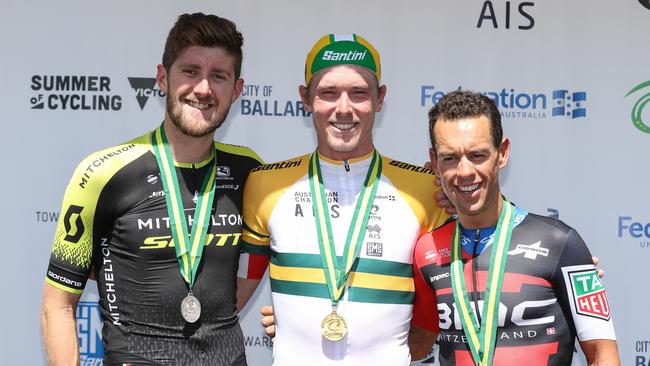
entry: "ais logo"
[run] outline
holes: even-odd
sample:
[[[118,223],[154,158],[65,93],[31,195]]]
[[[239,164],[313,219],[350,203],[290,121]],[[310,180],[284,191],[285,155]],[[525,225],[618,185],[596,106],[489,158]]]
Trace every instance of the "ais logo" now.
[[[136,95],[136,99],[142,111],[150,97],[165,97],[166,94],[157,88],[156,78],[151,78],[129,77],[128,79],[130,84]]]
[[[640,84],[636,86],[624,96],[627,97],[640,91],[641,97],[637,100],[632,109],[631,115],[631,119],[635,127],[641,131],[650,134],[650,126],[643,121],[643,111],[645,107],[650,101],[650,80]]]
[[[102,365],[104,350],[101,337],[102,324],[99,307],[97,302],[90,302],[80,301],[77,306],[77,326],[79,342],[80,362],[81,365],[96,366]]]

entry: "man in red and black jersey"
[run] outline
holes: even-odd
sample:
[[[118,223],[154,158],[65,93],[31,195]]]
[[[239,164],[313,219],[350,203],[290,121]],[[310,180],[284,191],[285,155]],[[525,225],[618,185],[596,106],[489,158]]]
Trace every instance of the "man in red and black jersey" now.
[[[570,365],[576,336],[590,365],[620,365],[607,296],[593,265],[589,250],[576,231],[561,221],[529,213],[505,200],[499,190],[499,172],[508,164],[510,140],[503,136],[499,111],[492,100],[480,94],[466,91],[457,91],[444,96],[429,113],[432,147],[430,154],[432,165],[441,179],[443,190],[457,209],[457,217],[419,239],[414,254],[416,297],[412,322],[421,337],[432,343],[437,336],[440,347],[439,357],[442,365],[516,365],[525,364],[529,366]]]

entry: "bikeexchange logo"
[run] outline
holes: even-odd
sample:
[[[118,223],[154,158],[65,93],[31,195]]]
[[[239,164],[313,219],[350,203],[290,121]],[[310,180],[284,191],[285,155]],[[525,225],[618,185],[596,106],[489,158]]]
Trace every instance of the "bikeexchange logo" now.
[[[104,350],[101,337],[102,327],[102,322],[98,303],[94,302],[80,301],[77,306],[77,321],[79,344],[80,359],[80,364],[86,366],[102,366]]]
[[[650,134],[650,127],[642,121],[642,116],[644,108],[650,101],[650,90],[646,90],[645,94],[641,96],[634,105],[631,114],[631,119],[635,127],[641,131]],[[626,97],[637,92],[645,88],[650,87],[650,80],[640,84],[636,86],[625,95]]]
[[[157,80],[154,78],[128,77],[129,82],[132,89],[134,90],[137,102],[142,111],[150,97],[164,98],[167,95],[157,87]]]
[[[565,89],[557,89],[549,93],[537,92],[530,93],[517,91],[513,88],[502,88],[501,90],[487,91],[480,92],[494,100],[501,113],[502,118],[519,118],[536,119],[547,118],[547,113],[554,117],[562,117],[572,119],[587,117],[587,92],[583,91],[571,92]],[[434,106],[445,93],[441,91],[437,91],[433,85],[421,85],[420,106]],[[458,86],[456,90],[462,90],[462,86]]]
[[[32,75],[30,88],[38,93],[30,99],[31,109],[66,110],[100,110],[117,111],[121,109],[122,105],[122,99],[120,95],[111,94],[111,78],[107,76],[73,75]]]

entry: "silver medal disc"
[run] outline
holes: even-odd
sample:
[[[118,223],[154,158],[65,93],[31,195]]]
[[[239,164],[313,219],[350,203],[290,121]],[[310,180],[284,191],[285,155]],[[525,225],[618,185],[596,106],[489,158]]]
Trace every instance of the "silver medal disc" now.
[[[193,323],[197,321],[200,317],[201,311],[201,306],[199,300],[191,294],[188,294],[188,296],[184,298],[181,304],[181,313],[183,318],[189,323]]]

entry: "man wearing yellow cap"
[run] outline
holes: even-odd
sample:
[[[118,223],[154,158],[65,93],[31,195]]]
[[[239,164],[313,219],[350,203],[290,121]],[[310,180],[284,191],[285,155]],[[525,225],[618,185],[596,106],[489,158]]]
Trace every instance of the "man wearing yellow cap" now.
[[[284,161],[260,166],[251,172],[244,191],[243,252],[251,254],[265,254],[271,257],[270,278],[276,325],[274,349],[274,365],[360,365],[364,364],[391,365],[408,365],[410,358],[407,342],[414,296],[412,261],[413,244],[421,234],[442,224],[448,217],[444,210],[437,207],[433,198],[437,190],[432,170],[392,159],[380,154],[373,144],[372,129],[376,113],[381,111],[387,87],[379,84],[381,69],[379,54],[365,39],[353,35],[328,35],[320,39],[308,54],[305,67],[305,84],[299,91],[306,110],[312,113],[318,144],[313,152]]]

